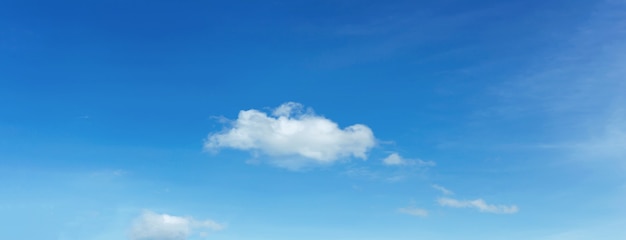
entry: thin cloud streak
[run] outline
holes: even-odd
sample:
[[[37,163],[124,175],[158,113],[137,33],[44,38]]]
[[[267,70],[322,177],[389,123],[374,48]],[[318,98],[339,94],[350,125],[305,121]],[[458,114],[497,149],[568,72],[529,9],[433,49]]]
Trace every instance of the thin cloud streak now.
[[[510,214],[517,213],[519,210],[516,205],[509,205],[511,206],[503,205],[497,205],[487,204],[483,199],[467,200],[460,200],[449,198],[439,198],[437,201],[440,206],[450,207],[455,208],[473,208],[477,209],[481,212],[484,212],[498,214]]]
[[[404,165],[415,166],[420,166],[431,167],[436,165],[436,163],[432,161],[426,161],[419,159],[407,159],[401,156],[397,153],[391,153],[391,154],[382,160],[383,164],[389,166],[400,166]]]
[[[454,195],[454,192],[451,191],[442,186],[435,184],[433,184],[432,187],[437,190],[441,192],[442,194],[447,195]]]
[[[428,215],[428,211],[424,209],[412,207],[407,207],[405,208],[399,208],[397,211],[400,213],[413,216],[422,217],[427,217]]]

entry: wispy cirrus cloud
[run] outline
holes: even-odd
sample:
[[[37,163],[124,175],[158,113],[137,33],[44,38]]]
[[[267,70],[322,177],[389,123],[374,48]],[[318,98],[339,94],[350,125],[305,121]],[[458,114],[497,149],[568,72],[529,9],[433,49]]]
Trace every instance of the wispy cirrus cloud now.
[[[489,118],[524,119],[538,118],[552,127],[545,129],[535,129],[528,131],[545,132],[551,136],[545,142],[536,144],[537,148],[548,146],[553,149],[560,150],[571,159],[586,161],[604,161],[613,165],[617,163],[626,168],[622,160],[626,155],[626,127],[623,123],[626,118],[626,112],[623,106],[625,101],[626,81],[626,42],[621,39],[626,38],[626,17],[623,13],[626,8],[626,1],[598,1],[589,11],[589,16],[568,34],[561,47],[545,52],[546,56],[538,58],[534,65],[528,66],[519,75],[510,77],[509,80],[491,90],[497,96],[496,103],[487,113]]]
[[[498,214],[510,214],[517,213],[519,210],[516,205],[495,205],[486,203],[483,199],[467,200],[459,200],[451,198],[439,198],[437,201],[440,206],[450,207],[457,208],[473,208],[477,209],[481,212],[493,213]]]
[[[428,215],[428,211],[424,209],[420,208],[412,207],[404,207],[406,208],[401,208],[397,209],[398,212],[404,214],[414,216],[423,217],[427,217]]]
[[[452,195],[455,193],[442,186],[435,184],[434,184],[430,186],[434,187],[433,188],[441,192],[442,194],[447,195]]]
[[[343,128],[331,120],[316,114],[311,109],[305,110],[302,104],[291,102],[287,102],[274,109],[270,114],[254,109],[240,111],[237,119],[232,121],[230,126],[223,132],[210,134],[203,147],[208,150],[216,150],[222,148],[230,148],[264,154],[273,158],[270,162],[277,166],[292,169],[297,169],[307,165],[316,164],[329,164],[341,159],[352,157],[366,159],[368,152],[376,143],[373,131],[364,124],[356,124]]]
[[[389,166],[401,166],[405,165],[416,166],[435,166],[436,164],[435,162],[431,161],[426,161],[419,159],[408,159],[403,157],[397,153],[392,153],[382,160],[383,164]]]

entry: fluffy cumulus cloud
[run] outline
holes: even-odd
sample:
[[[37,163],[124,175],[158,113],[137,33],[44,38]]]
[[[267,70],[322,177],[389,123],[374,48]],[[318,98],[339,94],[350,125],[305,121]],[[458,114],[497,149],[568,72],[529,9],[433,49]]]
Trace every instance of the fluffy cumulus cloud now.
[[[282,167],[293,168],[311,163],[324,164],[332,163],[342,158],[353,157],[366,159],[368,151],[375,145],[375,138],[371,129],[364,125],[356,124],[341,129],[336,123],[322,116],[314,114],[312,110],[305,110],[302,105],[298,103],[289,102],[277,107],[271,114],[253,109],[240,111],[237,119],[231,122],[230,126],[222,132],[210,134],[205,143],[205,149],[212,150],[223,148],[230,148],[266,154],[276,159],[274,163]]]
[[[400,166],[404,165],[423,166],[435,166],[435,162],[431,161],[424,161],[420,159],[407,159],[401,156],[397,153],[391,153],[390,155],[383,159],[383,164],[389,166]]]
[[[448,207],[461,208],[473,208],[477,209],[482,212],[492,213],[499,214],[512,214],[518,212],[518,207],[514,205],[506,206],[508,205],[497,205],[487,204],[483,199],[469,200],[460,200],[449,198],[439,198],[438,201],[439,205]]]
[[[159,214],[149,211],[145,211],[135,221],[130,232],[130,240],[185,240],[190,238],[193,234],[197,234],[201,236],[207,235],[207,231],[216,231],[224,229],[224,225],[218,223],[211,220],[196,220],[190,217],[186,217],[174,216],[166,214]]]
[[[408,207],[404,208],[399,208],[398,211],[399,212],[403,214],[411,215],[413,216],[424,217],[428,216],[428,211],[424,209],[412,207]]]

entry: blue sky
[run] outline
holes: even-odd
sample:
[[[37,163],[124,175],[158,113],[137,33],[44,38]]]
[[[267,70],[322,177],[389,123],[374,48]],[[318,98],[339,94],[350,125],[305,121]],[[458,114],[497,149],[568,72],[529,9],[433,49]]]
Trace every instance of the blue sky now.
[[[626,239],[626,123],[626,2],[618,0],[568,1],[274,1],[270,2],[216,1],[4,1],[0,2],[0,218],[0,238],[77,240],[318,239],[370,240],[387,239],[538,239]]]

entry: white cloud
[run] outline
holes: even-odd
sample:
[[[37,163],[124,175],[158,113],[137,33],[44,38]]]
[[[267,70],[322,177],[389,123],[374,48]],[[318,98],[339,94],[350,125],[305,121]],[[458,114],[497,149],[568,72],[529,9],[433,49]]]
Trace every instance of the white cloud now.
[[[518,207],[514,205],[507,206],[505,205],[495,205],[487,204],[483,199],[469,200],[458,200],[450,198],[439,198],[438,201],[439,205],[444,206],[458,208],[475,208],[482,212],[494,213],[499,214],[512,214],[518,212]]]
[[[435,166],[435,162],[431,161],[424,161],[420,159],[406,159],[401,156],[397,153],[391,153],[390,155],[383,159],[383,163],[384,165],[393,166],[408,165],[427,166]]]
[[[405,214],[415,216],[424,217],[428,216],[428,212],[427,210],[413,207],[409,207],[405,208],[399,208],[398,211],[399,212],[403,214]]]
[[[303,107],[300,103],[288,102],[274,109],[271,115],[254,109],[240,111],[237,119],[231,122],[232,126],[220,133],[210,134],[204,145],[206,150],[216,150],[222,148],[230,148],[248,151],[255,153],[261,152],[274,158],[273,163],[281,167],[292,168],[298,168],[310,163],[325,164],[332,163],[342,158],[353,157],[367,159],[367,153],[375,144],[375,138],[371,129],[361,124],[352,125],[342,129],[334,122],[309,110],[303,112]]]
[[[445,195],[453,195],[454,193],[446,188],[442,186],[435,184],[433,184],[432,187],[437,190],[444,194]]]
[[[159,214],[149,211],[145,211],[141,216],[136,219],[130,232],[130,240],[185,240],[198,231],[202,231],[200,234],[207,234],[203,231],[209,230],[215,231],[222,230],[225,226],[210,220],[199,221],[189,217],[182,217],[165,214]]]

